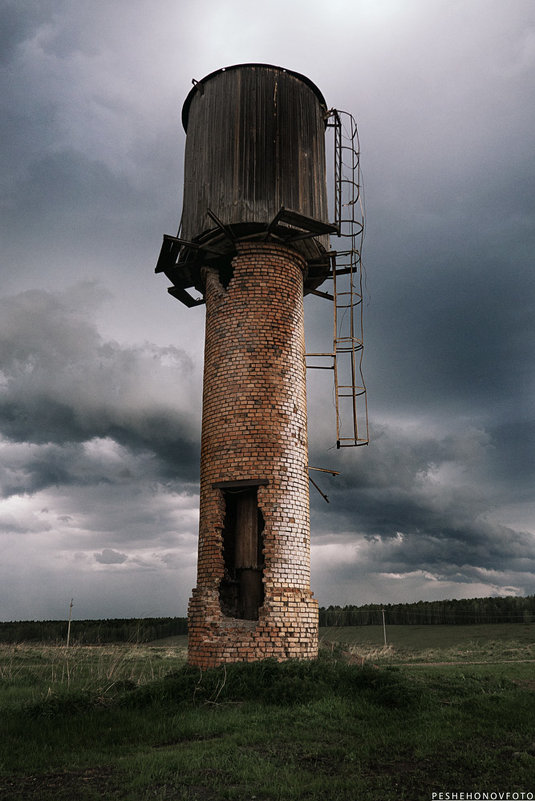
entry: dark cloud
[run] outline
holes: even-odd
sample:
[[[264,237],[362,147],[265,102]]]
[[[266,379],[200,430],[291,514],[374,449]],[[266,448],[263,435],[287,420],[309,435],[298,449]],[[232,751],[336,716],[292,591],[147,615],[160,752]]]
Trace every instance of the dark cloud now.
[[[57,295],[36,290],[3,300],[0,304],[0,357],[2,365],[2,386],[0,394],[0,432],[10,441],[45,446],[28,450],[26,462],[17,474],[24,487],[8,481],[6,492],[35,491],[51,484],[87,483],[123,479],[123,474],[111,477],[83,452],[83,444],[95,439],[111,439],[134,453],[150,452],[157,460],[161,477],[195,481],[198,470],[198,420],[195,411],[187,408],[189,397],[187,386],[193,375],[193,364],[183,351],[173,347],[161,348],[148,344],[125,347],[102,339],[84,312],[84,289],[79,286],[70,294]],[[89,308],[93,304],[95,289],[89,285],[85,288]],[[80,461],[85,461],[86,469],[80,468]]]
[[[516,419],[497,425],[491,429],[492,441],[496,453],[496,457],[489,466],[489,471],[493,477],[496,484],[502,487],[511,500],[532,499],[535,482],[535,421],[520,416]]]
[[[95,553],[95,560],[102,564],[122,564],[128,559],[127,555],[114,550],[109,548],[104,548],[101,553]]]
[[[535,341],[535,333],[532,312],[534,301],[531,281],[513,273],[504,261],[499,265],[481,258],[479,264],[470,265],[463,261],[455,271],[446,263],[429,263],[418,276],[407,276],[397,295],[391,293],[376,300],[368,315],[367,328],[368,344],[372,352],[367,361],[370,365],[370,387],[373,387],[374,369],[388,374],[390,380],[381,389],[391,395],[381,397],[382,404],[405,411],[415,406],[475,415],[518,413],[518,405],[526,402],[531,369],[531,358],[528,343]],[[388,319],[388,331],[378,331],[378,320],[372,320],[374,310],[380,311],[382,320]]]
[[[511,495],[501,479],[493,475],[496,447],[490,435],[481,429],[464,430],[455,435],[415,430],[410,432],[384,427],[377,432],[374,442],[358,460],[358,467],[347,456],[339,466],[343,475],[322,481],[330,500],[331,506],[326,508],[312,490],[313,543],[318,546],[341,545],[358,550],[364,546],[365,557],[334,569],[340,580],[364,572],[368,577],[383,574],[410,575],[414,570],[423,571],[436,581],[471,584],[475,578],[498,571],[510,577],[516,575],[522,593],[532,593],[535,587],[535,540],[534,535],[491,520],[492,512]],[[525,454],[525,463],[533,461],[531,452]]]
[[[53,0],[44,0],[38,4],[30,5],[22,5],[16,0],[4,0],[0,9],[0,63],[6,63],[12,58],[18,46],[26,40],[32,37],[43,23],[51,18],[53,11],[57,5]]]
[[[47,233],[57,236],[60,232],[60,226],[67,226],[63,236],[69,236],[75,248],[81,234],[87,236],[88,228],[93,231],[96,223],[100,228],[116,225],[115,217],[122,214],[120,203],[125,196],[134,195],[134,189],[123,175],[116,175],[104,164],[71,149],[64,149],[41,156],[30,164],[25,179],[17,186],[17,193],[11,195],[12,211],[7,221],[11,223],[21,219],[41,236]]]

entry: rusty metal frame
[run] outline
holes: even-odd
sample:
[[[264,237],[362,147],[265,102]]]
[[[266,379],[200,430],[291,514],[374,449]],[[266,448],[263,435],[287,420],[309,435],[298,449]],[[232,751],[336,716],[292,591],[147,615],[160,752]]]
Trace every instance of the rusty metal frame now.
[[[330,365],[306,364],[309,369],[333,369],[336,416],[336,448],[366,445],[369,441],[368,413],[366,390],[362,369],[363,349],[363,299],[361,255],[364,226],[364,213],[361,195],[360,158],[357,126],[352,114],[333,109],[329,112],[327,126],[334,129],[334,224],[336,231],[337,245],[329,278],[333,281],[333,293],[315,291],[314,293],[333,302],[333,350],[329,353],[309,353],[307,357],[330,358]],[[341,378],[346,374],[350,375],[348,379]]]
[[[309,481],[328,504],[330,501],[328,497],[321,489],[311,476],[309,474]],[[330,469],[324,468],[313,467],[309,465],[308,470],[313,470],[317,471],[331,474],[333,476],[339,475],[340,473],[339,471],[335,471]]]

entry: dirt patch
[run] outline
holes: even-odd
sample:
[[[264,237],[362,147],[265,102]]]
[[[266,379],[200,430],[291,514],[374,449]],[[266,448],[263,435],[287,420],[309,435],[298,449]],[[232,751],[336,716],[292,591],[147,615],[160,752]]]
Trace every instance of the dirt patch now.
[[[531,679],[514,679],[513,682],[516,685],[524,689],[529,689],[527,690],[535,691],[535,680]]]
[[[111,800],[122,798],[121,783],[122,774],[113,768],[104,766],[74,771],[66,771],[7,778],[0,778],[0,798],[4,801],[68,801],[90,799],[97,797],[105,798]]]
[[[0,801],[94,801],[99,798],[108,801],[120,801],[127,796],[131,798],[131,790],[125,785],[130,777],[111,767],[104,766],[74,771],[65,771],[6,778],[0,776]],[[221,794],[210,786],[215,775],[220,779],[223,773],[214,769],[208,769],[203,772],[206,783],[179,787],[174,783],[160,783],[151,785],[146,791],[140,790],[140,798],[156,797],[162,801],[175,801],[179,798],[191,801],[220,801]],[[248,797],[244,789],[244,798]],[[264,800],[258,795],[258,801]]]

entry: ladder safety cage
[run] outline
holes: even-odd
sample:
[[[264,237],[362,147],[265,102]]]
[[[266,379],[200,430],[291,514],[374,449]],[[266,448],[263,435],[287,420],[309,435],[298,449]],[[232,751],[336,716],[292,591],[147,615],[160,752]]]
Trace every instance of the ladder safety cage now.
[[[364,231],[364,211],[361,191],[360,156],[357,124],[352,115],[332,108],[328,113],[327,127],[334,128],[334,223],[337,232],[333,234],[331,268],[328,279],[332,280],[332,293],[320,293],[333,302],[333,348],[331,353],[307,353],[307,357],[325,357],[331,360],[330,365],[306,364],[311,369],[333,369],[336,416],[336,436],[337,448],[367,445],[369,441],[367,399],[362,367],[363,355],[363,290],[361,254]]]

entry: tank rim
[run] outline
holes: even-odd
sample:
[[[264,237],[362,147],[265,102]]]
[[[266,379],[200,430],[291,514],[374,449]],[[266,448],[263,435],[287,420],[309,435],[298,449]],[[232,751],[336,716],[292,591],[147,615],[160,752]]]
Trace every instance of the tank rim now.
[[[286,73],[300,80],[307,85],[313,90],[324,109],[327,110],[327,105],[324,97],[317,85],[306,76],[296,71],[286,68],[271,64],[263,63],[242,63],[224,67],[210,73],[200,80],[196,82],[188,94],[182,108],[182,125],[187,134],[187,129],[190,105],[194,97],[200,86],[221,73],[246,67],[261,67],[278,70],[283,73]]]

